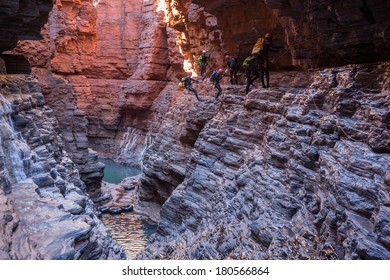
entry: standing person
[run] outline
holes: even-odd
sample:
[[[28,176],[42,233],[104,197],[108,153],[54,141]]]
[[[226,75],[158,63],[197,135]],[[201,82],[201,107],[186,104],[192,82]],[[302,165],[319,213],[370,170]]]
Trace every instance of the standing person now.
[[[205,77],[206,69],[208,65],[208,61],[207,61],[209,57],[206,50],[203,50],[202,53],[198,59],[198,62],[201,68],[201,72],[200,75],[203,79]]]
[[[269,64],[270,64],[268,55],[270,51],[274,52],[278,52],[279,48],[274,46],[272,43],[272,34],[270,33],[266,33],[264,39],[264,43],[263,48],[260,52],[259,56],[260,76],[260,80],[261,78],[263,88],[270,87],[270,81],[269,83],[270,78],[269,71]],[[265,85],[264,77],[264,73],[266,77],[266,83]]]
[[[182,77],[182,82],[186,90],[193,92],[196,97],[198,101],[202,101],[201,100],[198,95],[196,90],[192,87],[192,82],[199,82],[193,79],[192,78],[192,72],[188,72],[187,74],[188,75],[183,78]]]
[[[218,98],[222,91],[222,89],[219,83],[223,76],[223,72],[224,72],[222,68],[213,71],[210,77],[210,80],[218,91],[215,95],[215,99],[218,100]]]
[[[237,73],[239,69],[239,65],[240,66],[237,60],[233,57],[231,57],[228,53],[227,55],[226,53],[225,58],[227,65],[228,70],[229,68],[230,74],[230,82],[233,86],[235,79],[235,84],[238,84]]]

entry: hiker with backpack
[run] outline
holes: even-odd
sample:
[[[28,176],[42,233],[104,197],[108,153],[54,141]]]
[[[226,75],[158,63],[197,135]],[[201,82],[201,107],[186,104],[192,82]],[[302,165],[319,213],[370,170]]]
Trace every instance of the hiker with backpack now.
[[[197,60],[199,65],[201,68],[200,76],[203,78],[205,77],[206,69],[208,65],[208,63],[207,61],[209,57],[209,55],[207,55],[207,51],[205,50],[203,50],[201,55],[199,56]]]
[[[263,88],[270,87],[269,63],[269,51],[278,52],[279,48],[272,44],[272,33],[267,33],[263,38],[259,38],[254,46],[252,50],[251,56],[247,57],[242,65],[246,68],[247,84],[246,89],[246,93],[248,93],[250,87],[257,78],[260,78],[262,83]],[[264,78],[264,74],[266,78],[266,84]]]
[[[274,46],[272,43],[272,34],[270,33],[266,33],[264,39],[264,43],[263,48],[260,52],[260,62],[259,60],[260,68],[260,78],[262,82],[263,88],[270,87],[270,83],[269,81],[270,77],[269,72],[269,64],[270,64],[268,55],[269,51],[275,52],[279,52],[279,48]],[[265,86],[264,77],[264,73],[266,77],[266,84]]]
[[[247,66],[245,71],[246,73],[246,79],[247,81],[245,93],[248,94],[250,87],[250,86],[254,86],[254,81],[260,77],[260,61],[259,57],[253,57],[255,58],[251,61],[249,66]]]
[[[192,82],[194,82],[198,83],[199,81],[192,79],[192,72],[188,72],[187,74],[188,75],[181,79],[181,80],[180,84],[184,86],[188,91],[193,92],[196,97],[198,101],[202,101],[199,97],[196,90],[192,87]]]
[[[240,66],[237,60],[233,57],[226,53],[225,58],[227,65],[227,69],[229,69],[230,73],[230,82],[233,86],[235,79],[235,84],[238,84],[237,73],[240,67]]]
[[[218,91],[215,95],[215,99],[218,100],[218,98],[222,91],[222,89],[219,83],[223,76],[224,71],[223,70],[221,67],[220,69],[216,70],[213,71],[210,77],[210,80]]]

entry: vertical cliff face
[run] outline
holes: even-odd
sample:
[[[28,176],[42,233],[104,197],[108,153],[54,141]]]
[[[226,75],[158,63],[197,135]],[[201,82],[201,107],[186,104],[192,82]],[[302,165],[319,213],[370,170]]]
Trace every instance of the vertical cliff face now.
[[[149,138],[147,131],[150,108],[154,100],[165,86],[168,78],[173,76],[169,61],[169,56],[177,56],[173,50],[168,53],[169,36],[163,21],[163,14],[157,12],[157,5],[155,1],[121,1],[98,1],[93,5],[92,1],[57,1],[44,35],[45,39],[39,43],[24,41],[19,46],[20,52],[27,53],[35,73],[43,83],[47,85],[47,100],[51,106],[58,108],[55,112],[65,134],[73,133],[68,124],[77,122],[76,117],[63,106],[63,98],[53,93],[53,89],[61,89],[61,96],[65,95],[72,107],[76,109],[79,116],[85,114],[88,125],[87,135],[90,146],[104,155],[118,156],[129,164],[139,165],[141,160],[138,155],[145,149]],[[72,140],[69,136],[70,142],[81,142]],[[172,64],[182,64],[181,61]],[[76,121],[69,121],[74,117]]]
[[[78,105],[78,94],[74,85],[66,77],[82,72],[91,65],[94,52],[96,48],[96,13],[92,4],[88,1],[57,1],[53,10],[50,14],[49,20],[42,31],[43,40],[37,41],[21,41],[14,52],[20,53],[26,56],[32,65],[33,73],[41,83],[46,102],[53,109],[61,130],[65,147],[71,158],[78,166],[83,180],[87,183],[90,194],[97,197],[101,196],[100,191],[100,183],[103,176],[104,165],[97,162],[98,154],[89,148],[87,134],[88,122],[85,114]]]
[[[122,248],[114,242],[108,231],[97,217],[91,200],[86,191],[86,186],[80,178],[79,172],[75,165],[64,150],[64,145],[60,133],[60,129],[53,110],[45,105],[43,95],[38,81],[30,76],[20,75],[0,75],[0,82],[0,202],[0,214],[2,218],[0,224],[0,259],[118,259],[125,258]]]
[[[377,61],[389,56],[388,15],[384,12],[388,6],[384,1],[369,3],[365,1],[352,2],[328,1],[319,3],[311,1],[258,1],[254,0],[236,1],[164,1],[117,1],[98,1],[93,6],[93,1],[57,1],[47,28],[46,40],[42,46],[35,44],[26,46],[32,54],[28,58],[43,81],[52,81],[50,87],[61,87],[62,92],[69,90],[67,94],[75,106],[83,111],[89,124],[87,135],[90,146],[102,154],[118,157],[129,164],[139,165],[142,160],[140,156],[150,142],[150,121],[154,118],[151,109],[153,102],[169,81],[175,81],[186,70],[199,71],[196,59],[203,49],[210,52],[210,69],[224,65],[224,53],[232,53],[242,62],[247,56],[254,42],[267,32],[273,32],[275,44],[286,47],[271,57],[273,70],[295,67],[311,68],[323,65],[343,64],[353,62]],[[70,121],[65,117],[63,106],[59,105],[55,111],[62,127]],[[47,98],[50,105],[56,106],[58,97]],[[48,54],[41,55],[43,48],[51,50]],[[52,78],[53,74],[64,82]]]

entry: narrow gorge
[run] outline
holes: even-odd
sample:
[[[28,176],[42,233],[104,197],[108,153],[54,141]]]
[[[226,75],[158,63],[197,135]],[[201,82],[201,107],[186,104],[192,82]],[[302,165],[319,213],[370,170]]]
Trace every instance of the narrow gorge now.
[[[361,1],[255,0],[54,0],[0,0],[0,216],[0,259],[235,259],[390,259],[390,14],[390,0]],[[225,54],[231,54],[242,64],[258,38],[270,32],[279,51],[270,53],[270,88],[263,88],[259,80],[245,93],[246,75],[243,65],[238,74],[239,85],[231,85],[227,72],[221,82],[222,94],[217,101],[214,97],[216,90],[208,78],[214,69],[226,68]],[[131,258],[102,219],[102,206],[116,206],[119,200],[134,206],[134,213],[158,225],[146,246]],[[107,158],[123,165],[138,168],[141,174],[127,178],[121,183],[109,184],[103,180],[105,165],[102,160]],[[178,83],[190,71],[201,101]],[[197,59],[204,50],[210,55],[206,78],[201,78]]]

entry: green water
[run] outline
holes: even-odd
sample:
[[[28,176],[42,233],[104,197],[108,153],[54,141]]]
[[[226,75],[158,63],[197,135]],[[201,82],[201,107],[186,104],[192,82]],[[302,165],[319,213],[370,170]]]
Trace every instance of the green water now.
[[[137,168],[122,165],[110,159],[104,158],[100,158],[99,161],[105,164],[104,174],[103,181],[110,183],[117,184],[119,184],[124,178],[139,175],[142,171]]]

